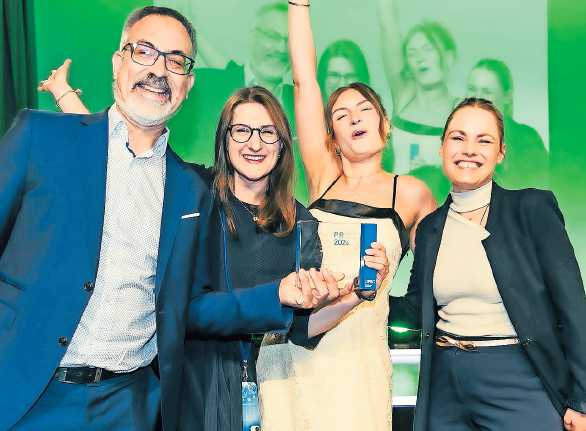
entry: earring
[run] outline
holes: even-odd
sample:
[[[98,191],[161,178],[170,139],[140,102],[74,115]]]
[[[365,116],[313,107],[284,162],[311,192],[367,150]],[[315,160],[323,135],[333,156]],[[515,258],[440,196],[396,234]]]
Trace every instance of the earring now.
[[[336,147],[335,150],[336,157],[337,155],[338,157],[341,155],[341,151],[339,147]]]

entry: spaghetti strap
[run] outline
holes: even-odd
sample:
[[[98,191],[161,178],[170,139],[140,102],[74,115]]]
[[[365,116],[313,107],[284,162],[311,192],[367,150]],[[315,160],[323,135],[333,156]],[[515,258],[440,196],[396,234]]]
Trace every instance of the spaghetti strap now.
[[[397,182],[399,175],[395,175],[393,181],[393,190],[392,205],[392,209],[395,209],[396,194],[397,186]]]
[[[341,175],[340,175],[330,184],[322,194],[316,201],[318,201],[324,197],[327,193],[337,182],[341,177]]]

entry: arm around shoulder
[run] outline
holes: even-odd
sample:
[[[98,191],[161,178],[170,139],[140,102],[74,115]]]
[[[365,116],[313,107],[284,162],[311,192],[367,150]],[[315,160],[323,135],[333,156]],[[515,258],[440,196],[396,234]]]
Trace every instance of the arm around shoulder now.
[[[219,259],[219,256],[209,256],[209,222],[217,223],[210,220],[212,212],[212,203],[210,193],[207,188],[202,195],[200,206],[200,225],[202,230],[198,238],[196,259],[194,267],[193,282],[191,289],[191,299],[188,305],[187,314],[187,331],[195,335],[218,336],[231,336],[277,329],[288,329],[291,323],[293,311],[281,305],[279,295],[279,282],[269,283],[248,288],[225,291],[218,291],[210,288],[209,259]]]
[[[414,251],[414,261],[411,269],[411,273],[408,288],[406,294],[401,297],[391,296],[390,312],[388,322],[389,326],[397,326],[406,327],[412,329],[420,329],[422,324],[422,300],[424,260],[426,248],[425,239],[425,220],[417,228],[417,234],[420,239],[419,246]]]
[[[293,319],[293,309],[281,305],[279,298],[279,282],[273,282],[249,288],[237,289],[230,291],[208,291],[191,300],[188,310],[188,332],[199,335],[214,336],[229,336],[289,329]]]

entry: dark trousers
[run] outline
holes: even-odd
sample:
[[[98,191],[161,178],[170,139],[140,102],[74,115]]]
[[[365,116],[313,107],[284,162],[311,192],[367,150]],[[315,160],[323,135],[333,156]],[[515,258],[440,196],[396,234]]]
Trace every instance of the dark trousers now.
[[[562,418],[553,405],[528,359],[519,345],[483,347],[473,351],[464,351],[454,347],[435,347],[433,354],[430,400],[429,423],[428,431],[558,431],[563,429]]]
[[[160,429],[160,384],[151,367],[147,367],[142,369],[93,384],[73,384],[63,383],[53,379],[36,403],[12,429],[16,430],[53,431],[58,430],[109,431],[126,430],[146,431]]]

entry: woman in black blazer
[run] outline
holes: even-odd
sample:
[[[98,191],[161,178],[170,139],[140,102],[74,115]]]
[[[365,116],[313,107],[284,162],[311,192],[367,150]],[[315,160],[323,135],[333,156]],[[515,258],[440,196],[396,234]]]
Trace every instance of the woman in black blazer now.
[[[578,265],[564,226],[563,217],[552,192],[534,189],[505,190],[492,181],[496,164],[503,160],[505,152],[502,116],[489,101],[471,98],[461,102],[448,117],[442,138],[441,154],[445,173],[452,184],[452,191],[444,204],[421,222],[417,230],[415,258],[407,296],[392,299],[391,316],[394,322],[422,328],[422,344],[420,379],[414,429],[420,431],[499,430],[586,430],[586,297]]]

